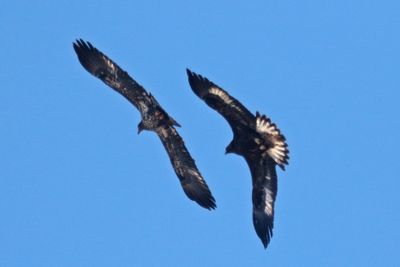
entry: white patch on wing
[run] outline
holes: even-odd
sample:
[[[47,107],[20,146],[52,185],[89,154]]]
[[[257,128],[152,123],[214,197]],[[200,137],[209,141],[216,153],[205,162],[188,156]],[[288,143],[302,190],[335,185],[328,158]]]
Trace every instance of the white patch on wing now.
[[[231,104],[232,102],[232,100],[230,96],[225,92],[219,88],[215,87],[211,87],[209,90],[209,93],[220,97],[226,104]]]
[[[111,61],[111,60],[106,57],[106,60],[108,65],[111,69],[114,74],[116,70],[115,64]]]
[[[198,172],[195,170],[191,168],[188,168],[187,172],[191,175],[198,178],[199,176]]]
[[[273,215],[273,192],[267,188],[264,188],[265,194],[265,211],[269,217]]]

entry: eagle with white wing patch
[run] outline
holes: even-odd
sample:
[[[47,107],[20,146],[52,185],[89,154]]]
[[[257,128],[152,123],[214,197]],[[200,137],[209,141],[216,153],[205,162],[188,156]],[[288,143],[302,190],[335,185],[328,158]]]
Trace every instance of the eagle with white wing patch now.
[[[276,164],[284,170],[289,158],[289,153],[285,138],[277,127],[269,118],[256,112],[255,116],[237,100],[220,87],[210,81],[206,78],[187,69],[189,83],[194,93],[225,118],[231,127],[234,135],[233,139],[226,148],[226,153],[234,153],[244,157],[250,169],[252,180],[253,223],[257,234],[261,240],[265,248],[267,247],[273,234],[274,218],[274,205],[277,193],[277,183]]]

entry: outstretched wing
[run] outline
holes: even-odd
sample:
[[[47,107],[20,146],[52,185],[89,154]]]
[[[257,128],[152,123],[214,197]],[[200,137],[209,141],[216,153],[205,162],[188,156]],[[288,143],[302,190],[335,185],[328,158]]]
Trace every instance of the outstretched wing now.
[[[171,126],[161,127],[155,129],[164,146],[168,154],[174,170],[178,177],[185,193],[190,199],[196,202],[201,206],[207,209],[215,209],[216,207],[215,200],[201,174],[197,168],[195,162],[189,153],[181,137],[178,133],[175,128]]]
[[[265,154],[250,154],[250,153],[244,156],[251,172],[253,188],[252,194],[253,208],[253,223],[257,234],[261,240],[265,248],[267,247],[273,234],[274,218],[274,204],[277,193],[277,184],[276,163],[270,157]]]
[[[252,113],[237,100],[231,96],[224,90],[210,81],[206,78],[187,69],[187,73],[190,86],[195,94],[202,99],[212,108],[218,112],[227,120],[231,127],[234,132],[238,131],[240,127],[247,126],[254,126],[255,117]]]
[[[130,77],[128,73],[121,68],[109,58],[96,48],[89,42],[86,42],[81,39],[72,44],[82,66],[90,73],[100,79],[109,86],[121,94],[126,98],[137,108],[143,113],[143,112],[149,105],[150,100],[149,95],[143,87]]]

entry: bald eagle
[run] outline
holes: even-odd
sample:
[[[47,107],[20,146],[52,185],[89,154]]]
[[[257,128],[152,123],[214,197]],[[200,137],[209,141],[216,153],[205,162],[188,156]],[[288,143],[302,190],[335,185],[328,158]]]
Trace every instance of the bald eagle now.
[[[253,223],[257,234],[263,244],[264,248],[267,247],[273,234],[274,218],[274,204],[277,193],[277,180],[276,165],[284,170],[289,158],[289,153],[285,138],[275,124],[267,117],[257,112],[254,115],[236,99],[231,96],[224,90],[206,78],[187,69],[188,80],[193,92],[209,106],[218,112],[226,119],[233,131],[233,139],[226,148],[226,153],[234,153],[244,157],[250,169],[252,180]]]
[[[153,131],[158,135],[169,156],[171,163],[185,193],[190,199],[196,202],[201,206],[210,210],[216,208],[215,200],[210,191],[204,179],[196,166],[195,162],[189,153],[181,137],[174,126],[180,126],[161,106],[157,101],[152,94],[148,92],[115,63],[91,44],[80,39],[73,43],[73,47],[82,66],[90,73],[101,80],[107,85],[122,95],[140,111],[142,119],[138,125],[138,134],[143,130]]]

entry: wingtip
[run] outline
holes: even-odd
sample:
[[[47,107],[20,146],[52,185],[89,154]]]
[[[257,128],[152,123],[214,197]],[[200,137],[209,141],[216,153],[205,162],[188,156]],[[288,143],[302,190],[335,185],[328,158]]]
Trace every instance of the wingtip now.
[[[262,235],[261,236],[258,232],[257,234],[262,244],[264,249],[268,249],[266,248],[268,247],[272,237],[272,233],[265,233]]]
[[[186,68],[186,72],[189,80],[189,82],[193,81],[194,78],[198,76],[196,73],[192,71],[188,68]]]
[[[74,42],[72,43],[74,51],[77,53],[78,53],[78,45]]]
[[[265,250],[266,250],[269,245],[270,241],[272,237],[272,232],[270,237],[268,234],[263,236],[259,236],[260,239]]]
[[[214,210],[218,207],[217,206],[215,202],[214,198],[205,200],[192,199],[192,200],[197,203],[201,207],[210,211]]]
[[[206,207],[203,207],[210,211],[212,211],[216,209],[217,208],[217,204],[216,206],[215,202],[211,202],[213,203],[211,204]]]
[[[253,209],[253,223],[255,231],[258,237],[261,241],[265,249],[267,248],[273,236],[273,229],[274,225],[273,220],[274,220],[272,215],[272,217],[265,213],[261,212],[255,212]]]
[[[217,207],[215,199],[212,194],[210,190],[205,182],[200,181],[200,185],[199,183],[190,185],[187,183],[181,181],[185,181],[180,177],[181,184],[184,192],[189,199],[195,202],[200,206],[204,208],[209,210],[213,210]]]
[[[217,207],[215,199],[207,187],[207,193],[202,192],[204,193],[198,195],[194,200],[202,207],[208,210],[215,210]]]
[[[193,71],[188,68],[186,68],[186,72],[188,76],[189,80],[189,81],[193,81],[200,82],[198,81],[205,82],[203,81],[209,82],[208,79],[197,73]]]
[[[202,99],[203,99],[208,92],[209,87],[219,87],[210,81],[205,77],[195,72],[194,72],[187,68],[186,70],[189,84],[192,90],[196,95]]]
[[[74,48],[78,49],[79,50],[85,49],[86,50],[91,50],[95,49],[93,45],[88,41],[86,41],[81,38],[77,38],[73,43]]]
[[[95,47],[88,41],[85,41],[81,38],[77,38],[73,44],[73,47],[80,63],[88,72],[97,77],[97,70],[102,67],[107,68],[108,64],[112,64],[116,67],[116,64],[112,62],[100,51]]]
[[[74,50],[77,52],[79,51],[79,47],[81,46],[81,40],[83,39],[77,39],[79,38],[75,39],[76,40],[72,42]]]
[[[217,207],[216,202],[213,196],[210,193],[210,195],[202,199],[199,198],[194,201],[202,207],[210,211],[215,210]]]
[[[260,240],[262,241],[263,246],[266,251],[267,248],[269,243],[268,240],[264,239]]]

